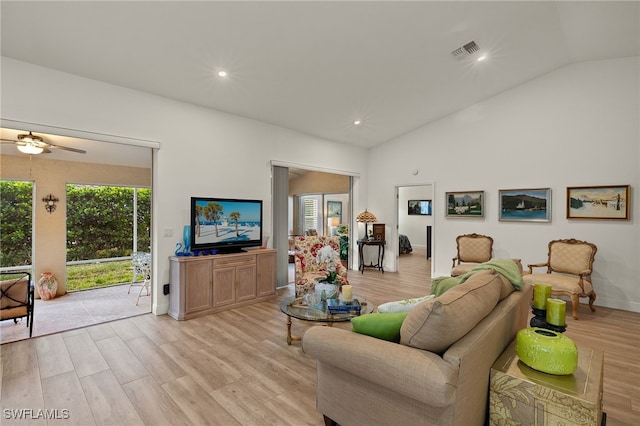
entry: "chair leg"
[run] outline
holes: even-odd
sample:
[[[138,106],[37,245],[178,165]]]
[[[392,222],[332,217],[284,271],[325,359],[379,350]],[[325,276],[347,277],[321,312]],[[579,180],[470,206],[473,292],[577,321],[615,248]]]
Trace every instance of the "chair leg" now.
[[[592,312],[595,312],[596,310],[596,309],[593,305],[594,302],[596,298],[596,295],[593,291],[589,296],[589,306]]]
[[[572,307],[572,315],[575,320],[578,320],[578,314],[579,300],[579,296],[574,294],[575,295],[571,295]]]
[[[146,289],[146,296],[149,296],[150,294],[150,280],[145,279],[144,283],[141,286],[136,302],[136,306],[137,306],[140,298],[143,291],[144,290]]]

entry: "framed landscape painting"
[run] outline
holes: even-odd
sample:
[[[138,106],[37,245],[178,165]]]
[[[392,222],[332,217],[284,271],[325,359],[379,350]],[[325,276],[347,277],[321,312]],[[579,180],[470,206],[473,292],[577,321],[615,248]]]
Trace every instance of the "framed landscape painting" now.
[[[567,187],[567,219],[596,219],[619,220],[629,220],[630,202],[630,185],[621,185],[617,186]]]
[[[465,218],[480,218],[484,217],[484,191],[470,191],[466,192],[445,192],[446,206],[446,217]]]
[[[551,222],[551,188],[542,188],[540,189],[529,189],[499,190],[499,221],[520,221]]]

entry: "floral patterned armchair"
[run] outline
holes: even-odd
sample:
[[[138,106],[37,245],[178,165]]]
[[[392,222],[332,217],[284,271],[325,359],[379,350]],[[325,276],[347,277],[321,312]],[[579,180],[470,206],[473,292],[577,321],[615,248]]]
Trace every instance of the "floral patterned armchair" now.
[[[320,236],[295,236],[295,296],[300,297],[315,290],[316,283],[324,279],[328,276],[329,272],[327,264],[323,262],[319,263],[317,257],[319,250],[328,245],[332,247],[336,253],[335,271],[340,284],[347,284],[347,268],[343,266],[339,259],[340,245],[338,237]]]

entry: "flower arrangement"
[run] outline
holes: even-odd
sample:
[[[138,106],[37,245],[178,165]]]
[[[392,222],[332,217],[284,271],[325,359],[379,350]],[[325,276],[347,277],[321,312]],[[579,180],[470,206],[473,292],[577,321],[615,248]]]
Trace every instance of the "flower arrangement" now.
[[[330,246],[327,245],[322,247],[317,253],[316,257],[316,261],[318,265],[324,265],[327,272],[326,282],[340,286],[345,284],[343,277],[339,276],[337,272],[337,266],[340,261],[339,256],[337,251]]]

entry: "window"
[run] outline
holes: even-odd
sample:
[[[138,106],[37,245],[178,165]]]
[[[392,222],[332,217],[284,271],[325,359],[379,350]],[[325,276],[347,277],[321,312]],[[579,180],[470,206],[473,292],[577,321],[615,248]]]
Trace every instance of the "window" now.
[[[74,261],[128,256],[134,251],[150,251],[150,228],[151,222],[150,189],[114,186],[100,186],[68,184],[67,192],[67,261]]]
[[[322,230],[319,227],[319,196],[301,196],[303,220],[304,225],[303,230],[305,234],[309,230],[316,230],[320,234]]]
[[[0,253],[0,267],[32,266],[33,219],[33,199],[34,183],[29,181],[0,180],[0,222],[0,245],[2,249]]]

